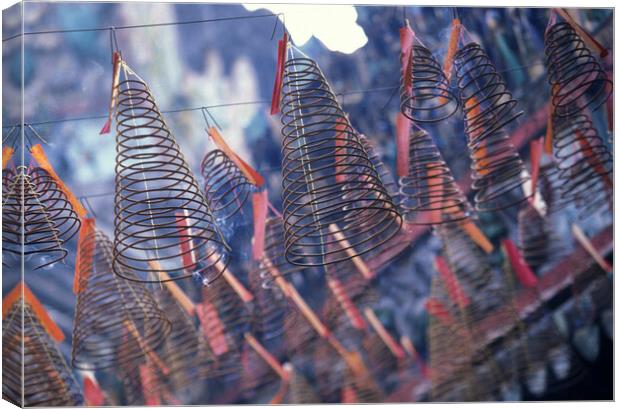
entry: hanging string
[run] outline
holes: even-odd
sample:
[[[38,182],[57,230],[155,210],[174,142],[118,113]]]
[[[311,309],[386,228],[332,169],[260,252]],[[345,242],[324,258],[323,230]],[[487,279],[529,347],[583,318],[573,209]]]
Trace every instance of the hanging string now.
[[[102,27],[79,28],[77,29],[63,29],[49,30],[26,32],[17,34],[3,39],[2,42],[8,41],[17,38],[21,36],[34,35],[59,34],[67,33],[90,32],[107,31],[113,28],[117,30],[134,29],[156,27],[175,26],[227,21],[231,21],[249,19],[253,19],[271,17],[283,15],[283,13],[273,14],[275,13],[266,14],[243,16],[236,16],[217,18],[194,20],[174,22],[144,24],[120,26],[110,27],[112,26]]]

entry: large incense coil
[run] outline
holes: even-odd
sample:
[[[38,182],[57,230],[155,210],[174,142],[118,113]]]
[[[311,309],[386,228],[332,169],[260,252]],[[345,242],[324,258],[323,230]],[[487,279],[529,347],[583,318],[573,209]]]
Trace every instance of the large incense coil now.
[[[199,384],[210,376],[209,371],[213,364],[214,358],[203,337],[197,331],[193,321],[186,311],[174,297],[166,286],[154,294],[159,305],[165,312],[172,325],[171,333],[165,340],[161,353],[162,358],[169,371],[167,381],[173,391],[180,391]]]
[[[331,226],[335,226],[341,237],[336,240],[343,245],[335,249],[331,262],[343,261],[354,257],[349,250],[354,249],[359,256],[368,253],[393,237],[400,229],[402,220],[357,134],[339,105],[334,94],[317,64],[297,50],[289,47],[291,56],[285,61],[281,107],[282,134],[284,138],[282,151],[283,203],[286,255],[290,263],[307,266],[326,265],[327,245],[334,240],[329,238]],[[372,240],[380,236],[380,242]]]
[[[233,161],[222,150],[216,149],[209,152],[203,159],[201,163],[201,171],[204,182],[203,186],[206,200],[211,211],[217,219],[227,219],[238,213],[243,207],[253,189],[251,183]]]
[[[400,98],[401,98],[400,108],[402,113],[414,122],[436,122],[444,120],[452,116],[459,108],[458,98],[451,90],[446,76],[439,62],[430,51],[424,46],[416,44],[412,46],[407,66],[410,67],[409,72],[401,72]]]
[[[541,216],[539,212],[532,206],[526,206],[518,212],[518,237],[519,249],[524,260],[534,271],[538,271],[540,267],[546,264],[560,260],[565,253],[560,240],[555,231],[548,218]]]
[[[3,320],[2,337],[2,361],[3,365],[2,388],[2,397],[18,406],[75,406],[83,404],[83,398],[78,385],[62,355],[55,344],[39,321],[30,305],[18,301],[13,304]]]
[[[613,84],[608,78],[603,68],[579,35],[569,23],[563,22],[558,22],[547,29],[545,33],[545,64],[547,68],[547,76],[552,89],[552,101],[555,115],[562,117],[568,117],[576,114],[588,107],[593,110],[605,103],[612,93]]]
[[[72,366],[86,370],[109,368],[118,365],[121,358],[130,361],[139,360],[147,351],[157,349],[170,333],[171,323],[164,312],[144,285],[134,280],[126,280],[113,273],[113,244],[104,232],[96,230],[83,238],[78,249],[78,257],[79,263],[76,270],[79,275],[77,301],[74,321],[72,347]],[[115,353],[119,346],[125,343],[128,335],[133,337],[138,336],[140,341],[131,343],[126,347],[123,354]],[[133,271],[125,270],[122,275],[129,277],[133,276]]]
[[[158,108],[147,84],[136,76],[128,74],[116,89],[118,93],[116,115],[117,145],[116,168],[114,260],[114,271],[120,275],[125,268],[134,270],[139,281],[156,282],[186,278],[198,275],[206,282],[211,282],[220,276],[226,266],[228,249],[214,223],[214,219],[196,180]],[[169,275],[164,279],[158,275],[159,267],[153,261],[157,262]]]
[[[553,154],[557,161],[557,166],[559,170],[559,178],[562,182],[562,198],[574,202],[578,202],[588,208],[600,206],[609,201],[613,183],[612,169],[613,159],[612,154],[599,135],[591,120],[585,115],[580,114],[567,118],[555,118],[553,126],[554,130],[553,139],[554,150]]]
[[[488,211],[502,209],[519,203],[526,199],[523,194],[522,186],[529,179],[523,175],[524,165],[505,128],[516,120],[523,112],[514,112],[517,104],[492,62],[482,48],[477,43],[469,43],[461,48],[454,56],[458,87],[465,117],[465,128],[472,165],[472,187],[475,192],[475,200],[477,211]]]
[[[20,257],[23,255],[28,260],[35,256],[33,268],[40,269],[64,260],[68,253],[65,247],[65,243],[74,236],[80,226],[80,222],[75,212],[71,207],[65,195],[44,170],[38,168],[34,169],[20,167],[16,169],[7,169],[3,171],[3,190],[2,223],[3,251]],[[22,225],[24,234],[22,238]],[[22,211],[24,219],[22,223]]]
[[[456,183],[449,168],[443,159],[430,134],[421,128],[413,127],[409,139],[409,166],[407,176],[399,178],[401,205],[405,222],[413,224],[439,224],[464,221],[471,216],[472,210],[467,200]]]

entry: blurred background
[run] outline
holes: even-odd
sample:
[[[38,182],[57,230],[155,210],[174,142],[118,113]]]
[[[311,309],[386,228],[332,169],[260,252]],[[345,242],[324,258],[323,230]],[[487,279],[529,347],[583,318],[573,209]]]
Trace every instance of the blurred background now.
[[[544,135],[550,91],[545,74],[543,35],[549,19],[549,8],[498,8],[370,6],[309,6],[314,12],[293,7],[269,10],[253,5],[146,3],[27,3],[23,4],[25,32],[96,28],[100,30],[26,35],[24,39],[24,117],[46,141],[44,148],[58,174],[96,217],[98,227],[112,236],[115,151],[115,134],[98,134],[106,119],[89,117],[107,115],[112,73],[110,31],[106,28],[234,17],[252,17],[191,24],[116,29],[118,45],[127,63],[149,84],[161,111],[177,111],[163,114],[190,165],[199,176],[199,163],[212,146],[204,130],[206,125],[200,110],[184,111],[188,108],[208,107],[231,147],[266,178],[270,201],[281,210],[281,139],[279,117],[268,115],[275,72],[277,41],[282,35],[282,20],[286,21],[294,43],[319,64],[356,129],[368,137],[392,172],[395,166],[395,121],[399,106],[400,59],[399,29],[407,18],[416,34],[441,62],[446,51],[451,20],[456,15],[492,58],[525,113],[513,130],[513,141],[526,160],[529,156],[529,140]],[[428,356],[426,333],[428,318],[424,305],[434,273],[431,254],[437,253],[441,244],[428,231],[383,270],[377,281],[381,296],[378,311],[379,318],[394,336],[408,335],[423,358]],[[73,279],[73,257],[68,257],[64,265],[51,266],[43,271],[26,272],[27,281],[68,337],[60,349],[69,358],[74,299],[71,291]],[[3,11],[3,137],[21,120],[21,37],[10,38],[21,32],[19,9]],[[460,114],[429,128],[460,186],[467,188],[470,162]],[[606,47],[612,49],[613,11],[609,9],[571,10],[571,14]],[[516,238],[516,209],[480,215],[481,228],[494,244],[504,237]],[[234,246],[238,268],[249,262],[248,225],[238,220],[222,226]],[[592,234],[611,223],[611,214],[589,218],[581,227]],[[3,296],[19,279],[18,265],[4,265]],[[607,139],[604,109],[592,116],[601,134]],[[312,294],[314,282],[296,282],[305,294]],[[573,247],[569,233],[560,237]],[[501,254],[494,254],[494,263],[501,264]],[[567,233],[569,224],[557,223]],[[67,246],[75,250],[75,239]]]

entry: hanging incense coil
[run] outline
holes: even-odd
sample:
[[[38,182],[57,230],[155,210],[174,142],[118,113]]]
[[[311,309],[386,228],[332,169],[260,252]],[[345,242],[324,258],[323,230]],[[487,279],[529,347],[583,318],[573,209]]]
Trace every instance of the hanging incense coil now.
[[[89,234],[80,242],[77,271],[79,275],[78,290],[73,331],[72,352],[72,365],[77,368],[87,370],[108,368],[118,365],[118,358],[136,361],[146,353],[146,349],[155,350],[162,344],[170,332],[171,324],[166,315],[143,284],[133,280],[124,280],[113,272],[113,244],[104,232],[96,230]],[[122,355],[115,353],[119,345],[126,342],[127,335],[138,336],[140,340],[130,344],[134,349],[126,349]],[[133,272],[125,269],[122,276],[133,277]]]
[[[548,218],[541,216],[539,212],[532,206],[526,206],[518,213],[518,227],[519,249],[524,260],[534,271],[538,271],[541,266],[558,261],[564,256],[565,252]]]
[[[201,170],[204,181],[204,187],[205,197],[209,207],[214,216],[218,219],[227,219],[233,216],[242,209],[253,189],[251,183],[233,161],[221,150],[216,149],[209,152],[203,159],[201,163]]]
[[[351,248],[359,255],[367,253],[391,239],[400,229],[402,220],[357,134],[351,126],[322,72],[315,62],[296,49],[291,49],[291,57],[285,62],[281,105],[282,109],[283,159],[282,164],[283,186],[283,204],[286,256],[290,263],[307,266],[317,266],[326,265],[327,246],[329,242],[330,226],[334,226],[341,235],[339,241],[342,245],[331,259],[336,262],[352,258]],[[381,235],[379,243],[372,240]]]
[[[155,293],[155,297],[160,307],[164,310],[172,325],[171,333],[165,340],[162,350],[161,355],[169,371],[167,381],[173,391],[180,391],[192,386],[199,385],[210,375],[209,371],[213,364],[214,358],[211,351],[202,337],[197,331],[193,321],[186,311],[174,297],[168,288],[165,287]]]
[[[552,101],[555,115],[562,117],[569,117],[583,111],[587,107],[594,110],[603,105],[612,93],[613,85],[598,61],[579,35],[568,22],[558,22],[547,29],[545,33],[545,64],[547,68],[548,80],[552,88]]]
[[[165,122],[146,83],[129,75],[118,86],[116,118],[117,136],[114,259],[114,271],[120,275],[125,268],[135,270],[138,281],[157,282],[199,276],[206,282],[211,282],[219,277],[226,265],[228,249],[214,223],[214,219],[195,178],[184,158],[176,141]],[[159,269],[152,261],[158,262],[170,277],[163,280],[158,276]]]
[[[470,217],[472,212],[470,205],[456,183],[449,168],[443,159],[430,134],[421,128],[413,127],[409,139],[409,170],[407,176],[399,178],[401,205],[405,222],[413,224],[439,224],[464,221]]]
[[[83,399],[78,385],[57,346],[47,333],[28,302],[24,303],[18,301],[13,304],[3,320],[2,337],[2,360],[3,364],[2,387],[2,397],[18,406],[77,406],[83,404]]]
[[[401,112],[412,121],[422,123],[439,122],[452,116],[459,108],[458,98],[451,90],[446,76],[439,62],[426,47],[417,44],[412,46],[408,64],[409,72],[401,73],[401,83],[400,87],[401,97]]]
[[[39,256],[34,262],[33,269],[40,269],[64,260],[68,253],[64,244],[73,237],[80,227],[80,220],[64,194],[44,169],[20,167],[17,169],[7,169],[3,171],[3,250],[20,257],[24,255],[27,260],[34,256]],[[22,246],[22,211],[23,215],[23,249]]]
[[[288,363],[285,366],[286,370],[289,371],[289,379],[288,388],[285,400],[286,403],[291,404],[320,403],[320,400],[315,391],[312,385],[304,375],[304,374]]]
[[[492,62],[482,48],[477,43],[468,43],[455,54],[455,63],[458,87],[465,117],[465,127],[472,164],[472,187],[475,192],[476,210],[487,211],[502,209],[516,204],[525,200],[521,187],[527,180],[523,173],[524,165],[505,128],[516,120],[523,112],[515,112],[517,101],[513,99],[511,94]]]
[[[613,187],[612,176],[612,169],[613,157],[611,152],[599,135],[591,120],[585,115],[580,114],[567,118],[555,118],[553,139],[554,153],[559,171],[559,177],[562,182],[562,198],[574,202],[578,202],[588,209],[600,206],[611,200],[610,195]]]
[[[363,340],[363,347],[368,359],[370,370],[381,379],[385,379],[390,375],[397,371],[399,364],[397,357],[390,350],[385,343],[377,333],[373,331],[367,333]]]

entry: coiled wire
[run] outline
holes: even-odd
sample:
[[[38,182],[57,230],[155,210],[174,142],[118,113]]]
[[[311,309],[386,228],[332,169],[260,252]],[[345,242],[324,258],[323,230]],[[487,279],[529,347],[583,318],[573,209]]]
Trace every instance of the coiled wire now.
[[[207,203],[213,214],[218,219],[226,219],[232,217],[240,211],[246,202],[253,189],[252,185],[246,177],[232,160],[221,150],[216,149],[209,152],[203,159],[201,163],[201,170],[204,183],[204,190]]]
[[[137,77],[126,74],[127,78],[119,83],[116,116],[117,143],[116,172],[114,261],[114,271],[119,275],[126,269],[134,269],[139,281],[154,282],[180,279],[198,275],[207,282],[212,282],[222,273],[227,261],[228,248],[214,223],[214,219],[195,178],[164,120],[146,83]],[[168,279],[162,280],[151,261],[156,261],[170,275]]]
[[[332,262],[342,261],[352,257],[346,249],[354,249],[360,255],[370,251],[387,241],[399,231],[402,220],[357,134],[351,126],[322,72],[315,62],[294,49],[285,63],[281,105],[282,109],[283,158],[282,163],[283,189],[283,208],[286,244],[286,257],[291,263],[308,266],[326,265],[326,246],[329,242],[330,225],[342,233],[347,242],[340,240],[342,244]],[[377,236],[383,237],[379,243],[372,241]]]
[[[465,117],[465,127],[472,164],[472,187],[476,193],[475,197],[476,207],[478,211],[488,211],[506,208],[526,200],[522,191],[522,185],[528,180],[523,174],[524,167],[522,160],[513,145],[505,128],[518,118],[523,112],[513,112],[518,102],[512,96],[492,62],[479,44],[469,43],[458,50],[454,58],[459,91]]]
[[[64,244],[73,237],[80,227],[80,222],[78,216],[72,208],[66,196],[58,187],[45,170],[38,168],[27,168],[21,166],[17,169],[3,169],[3,190],[2,223],[3,251],[21,257],[22,251],[27,260],[35,256],[39,256],[34,262],[34,269],[40,269],[64,260],[68,254]],[[22,212],[23,216],[23,250],[22,247]]]
[[[405,221],[412,224],[438,224],[464,221],[472,215],[472,208],[456,183],[449,168],[443,159],[430,134],[421,128],[414,127],[411,132],[409,140],[409,168],[408,175],[399,178],[401,202],[401,207]]]
[[[452,116],[459,108],[458,98],[451,90],[446,76],[440,64],[429,49],[421,45],[413,44],[408,62],[409,72],[401,72],[401,83],[400,87],[401,97],[401,112],[414,122],[422,123],[439,122]]]
[[[569,117],[583,111],[587,106],[594,110],[602,105],[611,95],[613,86],[600,64],[581,38],[569,23],[563,22],[558,22],[547,29],[545,33],[545,64],[547,68],[548,80],[552,88],[552,103],[555,115],[562,117]]]
[[[611,193],[613,186],[612,168],[613,158],[612,153],[601,138],[589,117],[579,113],[568,118],[554,117],[553,128],[554,132],[553,137],[554,154],[559,172],[558,176],[562,182],[562,198],[571,202],[576,202],[587,209],[591,210],[611,202]]]
[[[83,404],[83,398],[78,385],[62,355],[53,340],[49,337],[29,304],[18,301],[13,304],[3,321],[2,336],[2,359],[3,363],[2,386],[2,397],[18,406],[77,406]]]
[[[561,260],[565,254],[565,250],[561,244],[553,226],[548,218],[541,216],[539,212],[532,206],[526,206],[518,212],[518,232],[519,250],[525,261],[534,271],[538,272],[543,265]]]
[[[72,352],[72,366],[86,370],[101,369],[117,366],[120,358],[133,362],[145,355],[146,351],[142,345],[155,351],[171,333],[171,322],[144,285],[134,280],[124,280],[113,272],[113,244],[106,234],[96,229],[82,240],[78,249],[79,263],[77,267],[79,276],[77,300],[73,329]],[[120,344],[125,343],[128,334],[134,333],[140,337],[140,341],[130,343],[121,356],[116,352]],[[132,270],[125,270],[122,276],[133,276]]]

